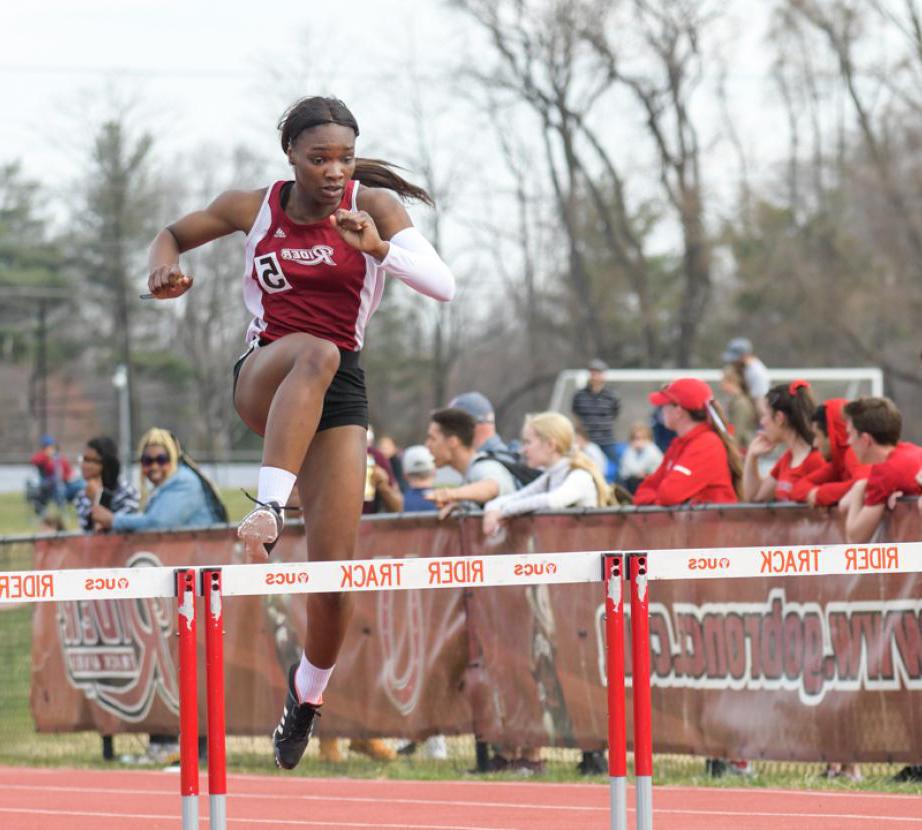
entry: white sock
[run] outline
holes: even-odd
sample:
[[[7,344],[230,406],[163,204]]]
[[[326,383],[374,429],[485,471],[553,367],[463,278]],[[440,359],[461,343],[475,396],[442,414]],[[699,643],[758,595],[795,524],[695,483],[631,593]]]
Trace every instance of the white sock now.
[[[302,653],[301,661],[295,675],[295,687],[300,703],[322,704],[322,695],[328,683],[330,677],[335,666],[324,669],[318,668],[309,662],[306,656]]]
[[[276,502],[281,506],[285,506],[296,482],[296,475],[284,469],[270,466],[263,466],[259,469],[257,500],[263,503]]]

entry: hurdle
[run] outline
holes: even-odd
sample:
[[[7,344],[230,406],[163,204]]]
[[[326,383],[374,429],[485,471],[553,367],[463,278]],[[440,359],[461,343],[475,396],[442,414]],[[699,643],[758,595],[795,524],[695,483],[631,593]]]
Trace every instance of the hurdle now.
[[[605,582],[608,614],[606,654],[608,690],[612,828],[626,829],[626,739],[623,583],[625,555],[613,552],[579,551],[535,554],[504,554],[495,556],[357,560],[337,562],[269,563],[215,566],[55,570],[0,573],[0,603],[24,602],[176,598],[179,666],[180,781],[182,828],[190,830],[199,826],[198,707],[196,632],[197,627],[196,598],[204,600],[208,747],[209,829],[226,830],[227,808],[223,639],[224,597],[257,595],[516,586]],[[638,799],[638,828],[652,828],[651,768],[652,746],[637,748],[637,740],[650,742],[650,715],[648,710],[634,721],[647,726],[635,735],[635,757],[648,759],[636,769],[645,771],[646,796]],[[631,593],[633,620],[641,619],[646,610],[646,588]],[[635,667],[635,713],[639,683]],[[639,705],[649,707],[649,689],[646,696]],[[634,654],[647,653],[635,643]]]
[[[446,557],[184,567],[88,569],[0,572],[0,605],[36,602],[177,598],[181,772],[179,776],[183,830],[198,828],[198,701],[196,651],[196,598],[203,597],[205,614],[206,693],[208,733],[209,828],[225,830],[227,822],[223,652],[223,597],[276,594],[517,586],[603,582],[604,586],[611,829],[627,830],[627,759],[624,586],[630,584],[633,675],[634,769],[636,781],[636,828],[651,830],[653,821],[651,685],[648,614],[648,586],[654,581],[799,576],[830,576],[922,572],[922,542],[898,543],[875,546],[842,545],[689,549],[624,552],[589,551],[495,555],[479,557]]]

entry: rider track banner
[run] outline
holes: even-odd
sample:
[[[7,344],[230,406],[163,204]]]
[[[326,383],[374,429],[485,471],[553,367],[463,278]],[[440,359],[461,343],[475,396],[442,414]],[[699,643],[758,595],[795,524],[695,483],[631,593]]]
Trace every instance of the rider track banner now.
[[[773,561],[794,563],[786,576],[651,582],[650,617],[654,744],[657,751],[751,758],[918,762],[922,733],[922,576],[914,574],[820,576],[798,573],[798,558],[778,553]],[[505,745],[604,747],[606,732],[602,583],[495,588],[455,587],[449,570],[438,590],[356,593],[354,616],[327,693],[319,734],[355,737],[470,733]],[[33,620],[32,712],[39,731],[162,732],[177,729],[175,604],[171,599],[37,603]],[[497,553],[529,553],[535,577],[543,575],[542,551],[714,549],[694,567],[718,568],[729,547],[758,546],[781,552],[843,541],[836,516],[826,511],[753,509],[556,514],[514,520],[499,540],[484,540],[476,517],[441,523],[429,516],[363,520],[358,557],[465,556],[477,559]],[[285,692],[287,667],[300,656],[309,604],[322,595],[227,597],[224,614],[228,734],[270,734]],[[220,564],[242,561],[231,529],[154,535],[65,537],[37,542],[35,568],[139,567]],[[914,505],[899,505],[873,547],[886,556],[887,540],[919,539],[920,522]],[[280,560],[303,559],[304,539],[300,527],[290,527],[275,549]],[[385,572],[360,574],[363,580],[387,582]],[[265,579],[298,579],[289,571]]]

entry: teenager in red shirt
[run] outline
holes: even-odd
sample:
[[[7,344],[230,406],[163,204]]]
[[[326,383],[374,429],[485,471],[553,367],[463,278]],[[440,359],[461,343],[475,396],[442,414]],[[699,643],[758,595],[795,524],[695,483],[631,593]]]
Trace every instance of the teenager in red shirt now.
[[[743,494],[746,502],[793,501],[792,490],[797,482],[823,465],[823,456],[813,448],[814,435],[812,419],[816,406],[808,382],[796,379],[789,384],[782,384],[772,387],[760,403],[761,415],[760,422],[761,430],[751,442],[746,455],[743,474]],[[787,449],[765,478],[759,473],[759,460],[780,443]]]
[[[836,505],[858,479],[866,479],[870,469],[868,465],[860,464],[849,444],[843,409],[848,400],[843,398],[832,398],[818,406],[813,418],[816,437],[813,445],[827,460],[825,464],[796,482],[791,492],[792,500],[805,502],[815,507],[819,506],[826,507]]]
[[[741,477],[741,464],[738,450],[726,427],[725,419],[707,384],[695,378],[680,378],[648,397],[652,405],[662,407],[664,425],[678,434],[668,448],[659,468],[641,482],[634,496],[634,505],[676,505],[684,503],[729,503],[738,501],[738,488]]]
[[[863,397],[847,403],[844,409],[846,428],[850,445],[860,463],[871,465],[867,479],[857,481],[839,503],[846,516],[846,538],[848,542],[864,543],[870,540],[883,516],[891,494],[918,495],[922,492],[917,476],[922,468],[922,447],[900,440],[902,421],[901,413],[893,402],[886,398]]]

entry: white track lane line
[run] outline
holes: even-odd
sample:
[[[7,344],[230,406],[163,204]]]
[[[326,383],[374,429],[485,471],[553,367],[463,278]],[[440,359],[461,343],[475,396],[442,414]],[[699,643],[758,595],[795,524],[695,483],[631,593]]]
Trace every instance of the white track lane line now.
[[[608,806],[533,805],[517,803],[481,801],[464,801],[380,798],[347,796],[319,796],[307,795],[285,796],[270,794],[237,793],[230,796],[230,800],[300,800],[317,802],[332,801],[353,803],[396,804],[423,806],[438,806],[467,807],[481,809],[557,810],[608,813]],[[879,823],[896,823],[917,822],[922,828],[922,817],[909,817],[793,811],[740,811],[709,809],[671,808],[659,807],[654,804],[654,814],[739,817],[748,816],[787,818],[840,819],[875,821]],[[129,790],[114,788],[100,788],[51,786],[42,788],[42,791],[90,793],[105,795],[127,795],[176,797],[176,791]],[[26,785],[14,785],[0,784],[0,790],[32,790],[37,788]],[[258,821],[249,819],[228,819],[235,821]],[[744,791],[755,795],[758,790]],[[372,826],[358,823],[354,826]],[[425,828],[430,825],[418,825]]]
[[[510,828],[487,827],[483,825],[456,825],[408,824],[404,821],[399,824],[383,824],[378,821],[374,823],[339,821],[321,821],[286,819],[266,819],[227,817],[228,826],[240,824],[304,827],[324,827],[371,828],[371,830],[510,830]],[[0,808],[0,814],[39,815],[66,817],[85,817],[109,819],[157,820],[177,821],[177,814],[158,815],[125,813],[18,808]],[[200,822],[206,820],[208,816],[201,816]]]

